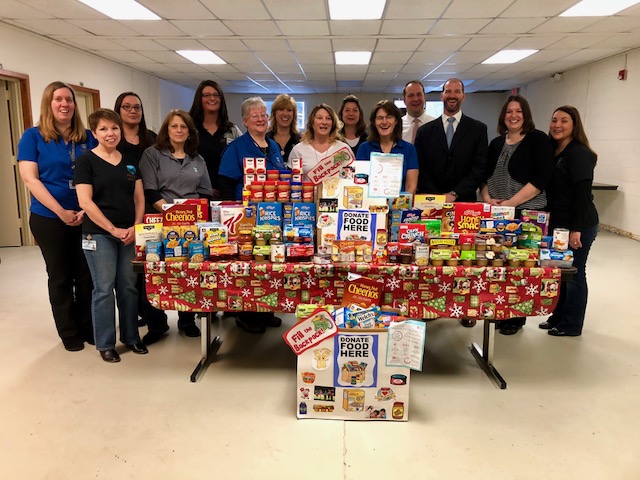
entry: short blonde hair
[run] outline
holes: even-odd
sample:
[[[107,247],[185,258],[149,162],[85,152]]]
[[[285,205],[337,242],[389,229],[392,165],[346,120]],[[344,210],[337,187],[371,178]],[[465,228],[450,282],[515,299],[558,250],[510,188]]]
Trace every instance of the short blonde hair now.
[[[45,87],[42,97],[41,103],[40,116],[38,124],[38,129],[43,138],[47,143],[52,140],[56,140],[61,137],[62,132],[58,131],[55,126],[53,111],[51,105],[54,93],[56,90],[64,88],[69,90],[72,96],[74,105],[74,112],[71,123],[71,131],[68,138],[73,142],[80,143],[85,142],[87,137],[85,128],[81,119],[77,111],[78,107],[74,90],[66,83],[59,81],[54,81]]]

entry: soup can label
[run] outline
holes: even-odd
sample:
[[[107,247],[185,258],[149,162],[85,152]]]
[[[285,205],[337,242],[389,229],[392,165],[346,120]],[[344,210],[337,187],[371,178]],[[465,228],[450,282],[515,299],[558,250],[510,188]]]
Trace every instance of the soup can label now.
[[[564,251],[568,250],[569,242],[569,238],[570,230],[563,228],[556,228],[553,232],[553,243],[552,248],[557,251]]]

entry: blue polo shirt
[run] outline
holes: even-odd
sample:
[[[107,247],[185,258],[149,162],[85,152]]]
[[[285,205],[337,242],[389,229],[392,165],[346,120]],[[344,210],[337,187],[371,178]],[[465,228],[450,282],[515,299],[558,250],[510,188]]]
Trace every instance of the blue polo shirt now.
[[[390,153],[403,155],[403,178],[402,187],[404,190],[407,172],[408,170],[419,169],[416,149],[414,145],[399,138],[396,145],[393,146]],[[383,153],[379,142],[373,141],[366,141],[358,149],[356,156],[356,160],[370,160],[370,155],[372,152]]]
[[[40,180],[51,194],[65,210],[80,210],[73,181],[75,161],[79,156],[89,151],[96,146],[97,142],[89,130],[86,130],[87,138],[84,143],[69,142],[67,145],[62,138],[45,142],[37,127],[32,127],[25,131],[19,143],[17,160],[36,162],[38,166],[38,172]],[[57,215],[43,205],[32,194],[31,213],[51,218],[57,218]]]

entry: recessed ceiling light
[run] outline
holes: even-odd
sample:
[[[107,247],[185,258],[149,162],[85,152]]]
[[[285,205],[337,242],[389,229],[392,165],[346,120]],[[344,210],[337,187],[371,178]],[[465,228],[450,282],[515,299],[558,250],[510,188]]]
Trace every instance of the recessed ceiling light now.
[[[372,52],[364,51],[335,51],[335,59],[336,65],[368,65],[372,54]]]
[[[640,2],[640,0],[583,0],[559,15],[563,17],[602,16],[607,16],[615,14],[627,8]]]
[[[208,50],[179,50],[175,52],[187,59],[194,63],[199,64],[226,64],[226,62],[221,58],[214,53]]]
[[[539,51],[540,50],[525,49],[520,50],[503,50],[497,53],[483,61],[482,64],[508,64],[515,63]]]
[[[133,0],[78,0],[82,3],[98,11],[111,18],[118,20],[161,20],[161,18],[140,4]]]
[[[329,0],[329,11],[331,20],[374,20],[381,19],[385,6],[386,0]]]

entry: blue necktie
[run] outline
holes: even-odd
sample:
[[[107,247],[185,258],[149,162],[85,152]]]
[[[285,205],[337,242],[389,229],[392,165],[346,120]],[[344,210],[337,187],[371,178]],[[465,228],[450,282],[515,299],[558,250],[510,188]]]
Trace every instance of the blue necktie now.
[[[446,136],[447,144],[450,149],[452,141],[454,135],[454,131],[453,124],[455,122],[455,118],[450,116],[447,120],[448,124],[446,131]]]

